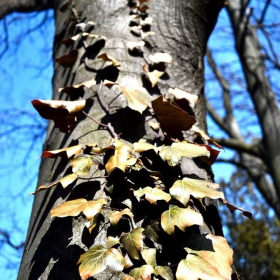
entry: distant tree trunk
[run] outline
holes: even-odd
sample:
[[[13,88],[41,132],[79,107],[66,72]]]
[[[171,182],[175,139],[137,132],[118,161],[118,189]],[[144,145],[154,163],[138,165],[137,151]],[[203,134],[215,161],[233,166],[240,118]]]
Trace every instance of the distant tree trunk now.
[[[80,279],[77,263],[79,256],[84,253],[86,249],[105,240],[108,226],[101,223],[97,232],[91,235],[87,232],[81,219],[68,217],[51,219],[50,210],[64,201],[82,197],[90,199],[105,196],[103,189],[103,181],[94,180],[78,181],[74,189],[68,188],[63,190],[61,186],[36,194],[29,226],[24,253],[18,277],[19,280],[36,279]],[[201,129],[206,130],[204,95],[204,66],[203,60],[207,40],[215,24],[217,16],[224,1],[198,0],[163,0],[161,1],[150,1],[148,13],[153,19],[152,30],[156,35],[149,37],[150,47],[149,52],[167,52],[173,57],[174,63],[167,68],[167,73],[154,88],[148,87],[148,91],[155,96],[161,92],[167,92],[169,87],[178,87],[199,96],[199,101],[195,109],[195,115]],[[102,66],[94,64],[90,58],[95,58],[99,51],[106,52],[116,58],[121,64],[120,68],[107,67],[102,73],[102,79],[117,81],[124,85],[135,84],[144,85],[148,83],[143,76],[142,66],[144,62],[142,57],[130,55],[127,49],[127,41],[137,41],[130,31],[129,26],[130,22],[129,17],[130,9],[126,0],[112,0],[108,1],[96,0],[81,0],[76,2],[75,9],[80,19],[84,22],[91,21],[95,22],[94,34],[106,36],[107,40],[105,46],[100,43],[88,53],[90,66],[97,69]],[[49,124],[44,150],[54,150],[80,143],[96,143],[102,146],[108,145],[107,140],[112,136],[87,117],[78,123],[73,132],[67,134],[63,134],[53,127],[53,123]],[[139,113],[126,108],[126,101],[122,98],[117,98],[114,104],[115,111],[111,114],[111,122],[117,134],[122,133],[121,138],[132,143],[142,138],[155,141],[161,137],[144,122],[145,116],[141,117]],[[67,85],[77,84],[95,77],[97,81],[101,78],[85,68],[84,64],[78,63],[70,68],[64,68],[55,62],[55,71],[53,79],[53,99],[66,99],[66,95],[58,93],[58,89]],[[70,53],[73,47],[67,47],[60,41],[76,34],[76,20],[70,5],[64,13],[60,11],[61,4],[55,7],[56,29],[54,48],[54,58]],[[57,180],[65,171],[65,162],[55,159],[43,159],[41,164],[38,185],[42,185]],[[198,166],[191,160],[186,163],[182,162],[182,174],[193,174],[205,179],[211,179],[212,175],[211,170],[204,165]],[[216,209],[210,200],[208,208],[212,214],[206,217],[208,230],[222,236],[221,224]],[[88,114],[97,120],[105,120],[105,114],[94,97],[93,105],[89,109]],[[111,93],[108,89],[103,88],[102,94],[105,98],[105,102],[109,102],[112,98]],[[96,279],[111,279],[109,271],[97,274]],[[87,90],[84,99],[95,94],[91,90]],[[195,136],[191,135],[187,138],[193,141]],[[130,128],[138,127],[137,131]],[[85,55],[79,52],[79,57]],[[100,177],[105,174],[100,172]]]

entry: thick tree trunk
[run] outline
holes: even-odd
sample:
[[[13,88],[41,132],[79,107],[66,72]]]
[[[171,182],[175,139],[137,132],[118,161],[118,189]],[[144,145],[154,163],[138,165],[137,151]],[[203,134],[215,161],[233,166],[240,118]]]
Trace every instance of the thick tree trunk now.
[[[143,76],[142,66],[145,62],[141,56],[133,56],[128,53],[127,46],[128,41],[137,41],[129,29],[130,20],[129,18],[130,10],[126,0],[95,1],[89,0],[83,0],[76,3],[75,10],[84,22],[95,21],[94,33],[107,37],[106,45],[97,44],[92,52],[88,53],[90,65],[97,69],[103,65],[92,64],[98,51],[106,52],[120,61],[121,65],[119,69],[110,66],[102,71],[102,79],[116,80],[123,85],[147,85],[148,92],[155,96],[167,91],[169,87],[178,87],[199,96],[199,101],[195,109],[195,115],[201,129],[206,129],[204,95],[204,73],[203,58],[208,37],[212,30],[221,6],[216,4],[217,1],[204,0],[196,1],[174,0],[150,1],[148,13],[153,19],[152,30],[156,34],[149,39],[150,45],[149,52],[167,52],[173,57],[174,63],[167,69],[167,73],[160,81],[157,87],[151,88]],[[90,235],[84,227],[84,222],[79,218],[50,218],[50,210],[64,201],[84,197],[88,199],[105,197],[103,180],[78,181],[74,189],[70,187],[64,190],[59,186],[53,189],[36,194],[27,237],[25,248],[18,279],[22,280],[31,279],[80,279],[77,264],[80,255],[84,253],[93,244],[99,244],[105,241],[108,225],[101,222],[98,229]],[[79,143],[96,143],[101,146],[108,146],[107,140],[111,138],[110,134],[89,118],[85,118],[77,124],[73,132],[69,134],[63,134],[53,127],[52,122],[49,126],[44,150],[54,150]],[[161,138],[157,133],[152,130],[144,120],[149,118],[127,108],[123,96],[115,100],[111,117],[111,122],[117,134],[122,133],[121,138],[132,143],[142,138],[154,141]],[[73,68],[65,68],[55,63],[55,72],[53,80],[54,99],[66,99],[65,95],[57,92],[59,88],[67,85],[78,84],[95,77],[98,83],[101,77],[88,70],[82,63],[76,63]],[[74,35],[77,30],[75,18],[70,6],[64,14],[56,7],[56,33],[54,49],[54,57],[58,57],[70,52],[72,48],[62,44],[61,40]],[[43,159],[41,165],[38,186],[54,181],[66,172],[65,162],[53,159]],[[183,174],[193,174],[205,179],[211,178],[211,171],[204,166],[188,163],[186,167],[183,161],[182,168]],[[215,207],[209,205],[214,215],[208,218],[208,227],[218,235],[222,234],[221,226]],[[106,120],[105,115],[95,97],[87,113],[97,120]],[[119,92],[103,88],[102,94],[106,103],[112,99],[112,91],[115,97]],[[113,279],[109,271],[97,275],[97,279]],[[85,99],[95,94],[89,89],[85,94]],[[100,170],[94,176],[105,176]],[[194,136],[190,135],[188,140],[194,140]],[[86,55],[81,52],[78,57]]]

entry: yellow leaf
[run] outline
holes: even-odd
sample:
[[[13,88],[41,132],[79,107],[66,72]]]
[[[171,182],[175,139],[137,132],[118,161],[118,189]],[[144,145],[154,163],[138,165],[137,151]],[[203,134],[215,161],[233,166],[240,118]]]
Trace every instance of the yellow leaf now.
[[[166,63],[170,63],[171,65],[172,61],[172,58],[170,54],[166,53],[156,53],[154,54],[149,56],[149,59],[154,63],[162,63],[160,62]]]
[[[130,217],[131,219],[133,216],[133,215],[131,211],[132,210],[125,208],[127,209],[125,209],[121,211],[114,211],[109,217],[110,222],[114,227],[117,224],[124,214],[125,215],[126,215]]]
[[[156,204],[157,200],[165,200],[166,202],[170,201],[171,197],[170,194],[169,194],[158,188],[145,187],[144,189],[140,189],[134,192],[135,197],[139,199],[141,196],[145,195],[145,199],[149,201],[152,204]]]
[[[164,73],[164,72],[156,70],[151,71],[153,72],[149,72],[149,70],[148,70],[146,65],[144,65],[143,67],[144,73],[145,71],[147,75],[150,82],[151,82],[151,86],[154,87],[156,85],[160,78]]]
[[[114,64],[112,65],[116,67],[120,66],[120,65],[119,61],[118,61],[114,58],[106,53],[104,53],[100,54],[97,58],[99,58],[106,62],[107,61],[111,62]]]
[[[150,265],[143,265],[143,266],[132,269],[129,273],[129,275],[133,277],[136,280],[151,280],[152,278],[151,274],[154,273],[154,270],[152,266]]]
[[[128,42],[127,44],[127,48],[131,51],[136,48],[141,48],[145,46],[145,42],[144,41],[141,41],[137,42]]]
[[[75,174],[70,174],[60,179],[59,181],[64,189],[69,185],[74,182],[77,178],[77,175]]]
[[[73,146],[57,150],[49,151],[44,151],[41,156],[41,157],[54,158],[60,157],[69,159],[70,158],[75,155],[81,154],[82,152],[82,145],[76,145],[74,146]]]
[[[132,86],[124,87],[120,85],[119,84],[120,89],[123,93],[126,98],[128,105],[131,109],[139,112],[142,114],[143,110],[144,111],[149,105],[150,107],[151,97],[145,88],[140,86]]]
[[[148,150],[153,150],[157,153],[158,152],[158,148],[152,144],[151,144],[147,142],[135,142],[137,143],[133,143],[134,151],[140,153],[144,152]]]
[[[161,216],[161,225],[164,231],[168,233],[169,235],[173,235],[175,230],[174,226],[176,226],[183,231],[185,231],[185,228],[189,226],[196,225],[203,225],[203,218],[201,214],[188,207],[189,208],[181,208],[177,206],[173,205],[170,205],[168,210],[164,212]]]
[[[206,280],[225,280],[219,273],[217,269],[211,265],[205,260],[197,256],[192,254],[188,254],[186,259],[181,261],[180,262],[177,269],[176,274],[176,279],[179,280],[197,280],[201,279]]]
[[[72,172],[78,175],[86,175],[90,170],[90,168],[94,163],[91,156],[86,154],[82,154],[75,157],[75,158],[70,161],[70,163],[72,167]]]
[[[168,91],[168,93],[173,94],[176,99],[185,99],[189,101],[191,107],[193,108],[195,104],[196,104],[198,100],[198,96],[185,91],[178,88],[172,89],[174,88],[169,88]]]
[[[141,252],[142,258],[145,260],[146,264],[150,265],[154,267],[157,266],[156,259],[156,249],[154,248],[150,248],[152,249],[143,249]]]
[[[208,181],[204,180],[193,179],[187,178],[182,179],[184,180],[177,180],[170,189],[169,191],[172,197],[176,199],[186,206],[189,200],[190,196],[191,195],[196,198],[201,198],[208,197],[214,199],[220,199],[218,198],[224,199],[224,195],[222,191],[217,191],[212,187],[218,187],[218,185]]]

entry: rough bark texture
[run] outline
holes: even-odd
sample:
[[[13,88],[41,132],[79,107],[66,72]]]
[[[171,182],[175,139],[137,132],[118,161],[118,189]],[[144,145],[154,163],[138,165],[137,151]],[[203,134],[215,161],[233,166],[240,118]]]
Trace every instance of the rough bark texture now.
[[[103,243],[106,238],[107,225],[101,222],[97,230],[90,235],[84,227],[84,221],[79,218],[61,218],[50,219],[50,209],[64,201],[82,197],[89,199],[105,197],[103,180],[78,181],[74,189],[70,187],[64,190],[60,187],[36,194],[28,232],[24,254],[18,278],[22,280],[32,279],[80,279],[76,263],[80,255],[93,245]],[[166,92],[169,87],[180,87],[199,96],[195,114],[201,128],[206,129],[204,97],[203,93],[204,85],[203,58],[208,37],[212,30],[221,5],[217,5],[215,1],[206,0],[194,1],[164,0],[160,1],[150,1],[149,15],[153,18],[152,30],[157,34],[150,39],[150,52],[162,51],[170,53],[175,62],[167,69],[167,73],[156,88],[148,87],[149,93],[154,96],[162,92]],[[129,8],[126,0],[95,1],[89,0],[77,1],[75,8],[83,22],[94,21],[96,24],[94,32],[107,37],[106,47],[97,44],[90,54],[89,64],[97,69],[102,65],[94,64],[92,59],[96,57],[98,47],[102,47],[102,52],[107,52],[121,62],[120,70],[109,66],[97,75],[85,69],[84,64],[78,63],[72,68],[64,68],[55,63],[55,72],[53,80],[54,99],[65,99],[66,95],[58,93],[58,88],[66,85],[77,84],[94,77],[98,80],[102,74],[102,79],[117,80],[123,85],[136,84],[147,84],[142,72],[143,58],[130,55],[127,50],[127,41],[137,41],[129,30]],[[98,125],[89,119],[84,118],[77,125],[71,134],[62,134],[50,124],[48,130],[44,150],[53,150],[72,145],[78,142],[85,143],[96,143],[102,146],[107,145],[106,141],[111,137],[106,130],[101,130]],[[160,139],[159,135],[152,130],[143,121],[147,116],[141,117],[140,114],[127,108],[123,97],[118,97],[114,103],[115,109],[112,113],[111,120],[117,134],[123,132],[122,139],[132,142],[137,141],[142,138],[153,140]],[[72,47],[65,47],[60,41],[75,34],[76,28],[71,9],[62,14],[56,6],[56,34],[54,48],[54,57],[59,57],[71,51]],[[38,186],[55,180],[66,172],[65,168],[66,164],[62,161],[51,159],[43,159],[41,165]],[[222,230],[215,206],[209,201],[207,221],[208,230],[221,236]],[[191,173],[205,179],[211,178],[211,171],[204,166],[192,163]],[[105,115],[95,98],[87,112],[97,120],[104,120]],[[105,272],[97,275],[96,279],[114,279],[109,272]],[[104,88],[103,93],[106,103],[112,99],[112,92]],[[182,162],[182,172],[190,174],[190,163]],[[83,98],[92,96],[93,92],[88,90]],[[120,93],[115,90],[114,95]]]

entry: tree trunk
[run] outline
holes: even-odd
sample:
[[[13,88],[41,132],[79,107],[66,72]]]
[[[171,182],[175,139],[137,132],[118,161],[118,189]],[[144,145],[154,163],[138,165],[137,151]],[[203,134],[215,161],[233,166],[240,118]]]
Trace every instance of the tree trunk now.
[[[179,87],[198,96],[198,102],[195,108],[195,116],[201,129],[206,130],[204,95],[204,69],[203,60],[207,40],[213,28],[222,3],[216,4],[220,1],[203,0],[197,1],[174,0],[150,1],[148,13],[153,19],[151,30],[156,34],[149,37],[148,53],[163,52],[169,53],[173,59],[173,64],[167,68],[166,73],[153,89],[143,74],[142,66],[145,62],[143,57],[130,55],[127,48],[128,41],[140,41],[130,31],[130,9],[126,0],[95,1],[89,0],[77,1],[75,8],[68,6],[65,12],[60,12],[60,6],[56,8],[56,31],[54,47],[54,57],[59,57],[71,52],[73,46],[67,47],[60,41],[76,34],[77,30],[76,23],[80,21],[85,22],[91,21],[95,22],[94,34],[106,36],[106,45],[101,39],[87,54],[83,53],[83,48],[75,43],[74,47],[80,50],[78,61],[73,67],[65,68],[56,63],[53,81],[53,99],[67,100],[66,94],[57,92],[60,87],[78,84],[94,77],[99,84],[101,79],[107,79],[125,85],[143,85],[153,97],[167,92],[169,88]],[[103,244],[107,237],[108,224],[102,220],[99,224],[97,229],[91,235],[85,227],[82,217],[50,218],[50,210],[65,201],[84,197],[90,199],[104,197],[111,200],[105,193],[104,186],[105,179],[92,179],[87,181],[79,179],[74,187],[70,186],[63,190],[60,186],[36,194],[29,226],[24,253],[18,277],[19,280],[34,279],[80,279],[77,263],[79,256],[94,244]],[[151,115],[144,112],[142,116],[137,112],[127,108],[125,99],[121,96],[114,100],[110,118],[116,134],[122,133],[121,138],[132,143],[142,139],[146,139],[154,143],[161,140],[163,136],[151,129],[146,121]],[[77,125],[71,133],[63,134],[50,122],[44,150],[54,150],[74,145],[78,143],[96,143],[102,147],[109,146],[108,140],[112,138],[108,131],[104,129],[90,119],[85,117],[80,119]],[[63,176],[68,171],[64,160],[46,158],[42,160],[38,182],[39,186],[54,181]],[[183,173],[209,180],[212,176],[211,170],[204,164],[198,164],[190,160],[183,160],[181,167]],[[204,218],[207,222],[207,230],[218,235],[222,235],[221,224],[215,207],[210,200]],[[97,64],[95,59],[99,52],[105,52],[116,58],[121,64],[120,68],[108,66],[97,73],[85,67],[84,60],[88,57],[89,66],[98,69],[102,67],[102,63]],[[92,118],[106,123],[108,119],[95,96],[92,103],[85,110]],[[118,95],[119,91],[103,87],[102,95],[106,104]],[[103,272],[96,275],[96,279],[121,279],[122,275],[111,278],[111,274],[107,269]],[[84,100],[96,94],[91,90],[85,90]],[[94,176],[104,176],[104,172],[97,169]],[[194,141],[194,135],[187,135],[188,140]]]

